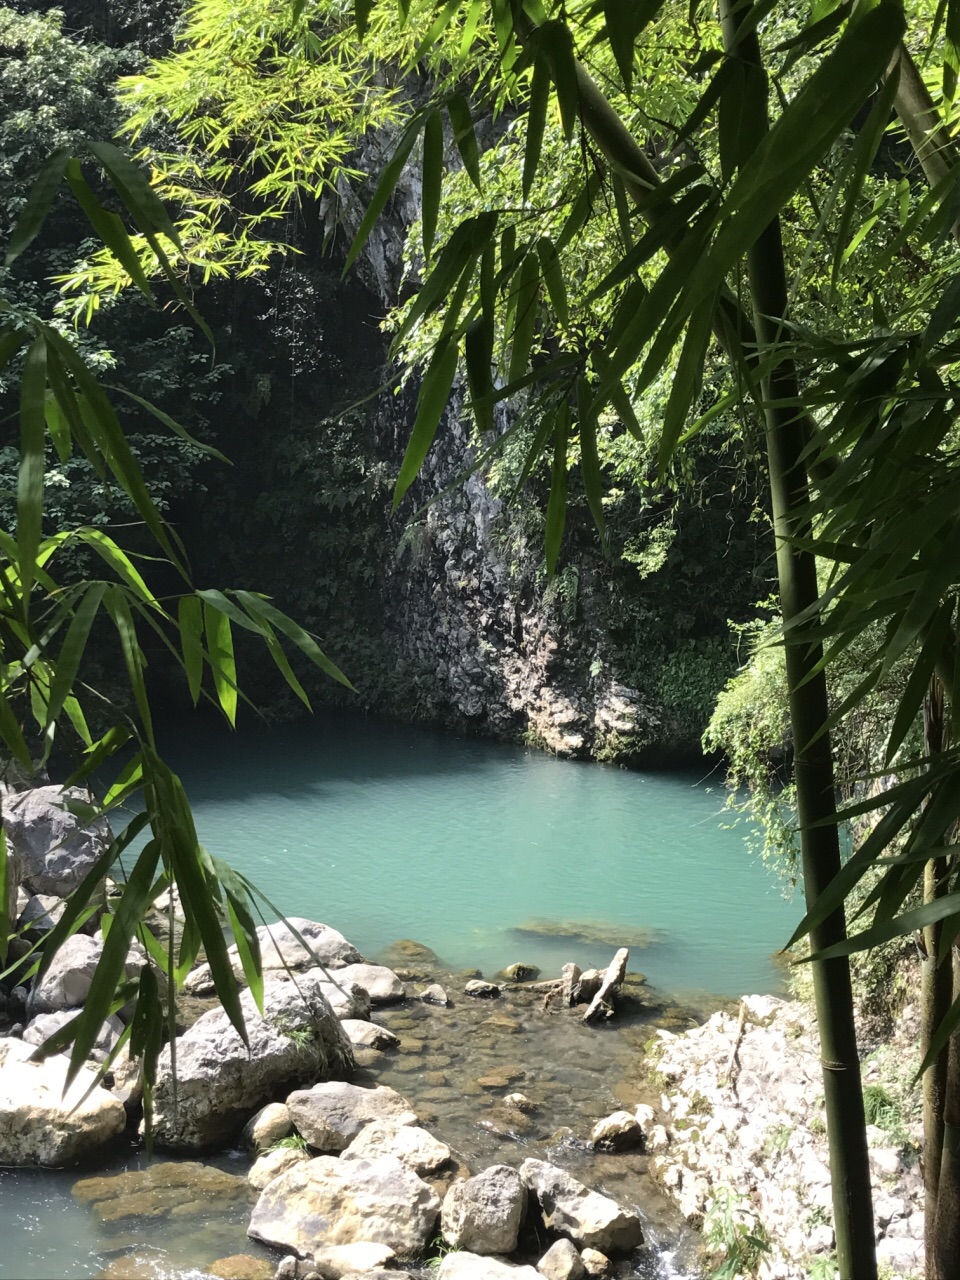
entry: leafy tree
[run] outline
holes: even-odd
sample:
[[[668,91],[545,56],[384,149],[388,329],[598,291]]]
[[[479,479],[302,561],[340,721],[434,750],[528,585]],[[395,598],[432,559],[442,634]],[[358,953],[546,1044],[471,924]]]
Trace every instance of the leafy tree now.
[[[402,503],[434,441],[452,385],[462,367],[479,435],[494,455],[529,431],[523,476],[546,468],[551,478],[543,541],[551,572],[560,565],[570,465],[579,465],[586,501],[603,531],[604,441],[622,430],[654,445],[662,474],[681,463],[680,445],[727,412],[767,451],[807,915],[797,934],[810,934],[824,1062],[840,1275],[876,1276],[864,1123],[847,954],[897,933],[924,928],[929,970],[927,1179],[930,1276],[948,1276],[960,1251],[960,1157],[955,1149],[960,1091],[960,1008],[950,967],[960,920],[952,835],[960,809],[957,751],[946,740],[957,719],[955,408],[956,265],[952,247],[960,170],[950,145],[959,65],[955,5],[904,10],[897,0],[794,8],[767,0],[722,0],[719,12],[697,5],[479,0],[341,5],[248,6],[259,21],[225,28],[216,0],[190,10],[182,50],[130,86],[135,131],[163,111],[194,147],[193,155],[156,158],[164,191],[184,205],[183,233],[133,241],[140,258],[100,259],[75,277],[80,307],[160,264],[175,286],[181,273],[256,269],[281,247],[269,227],[293,200],[334,195],[355,235],[347,263],[355,262],[407,163],[419,164],[423,195],[419,250],[411,252],[407,299],[395,315],[393,351],[423,370],[414,424],[394,493]],[[912,664],[885,751],[894,784],[838,815],[831,730],[904,657]],[[377,124],[394,130],[391,157],[377,166],[363,213],[349,193],[352,148]],[[825,673],[850,644],[867,642],[862,682],[831,713]],[[874,831],[841,869],[838,823],[863,808],[883,812]],[[843,903],[856,881],[882,866],[861,933],[846,939]],[[876,162],[895,112],[912,150],[884,176]],[[902,751],[926,699],[927,743],[922,756]],[[647,431],[636,406],[652,391],[662,397],[662,420]],[[508,400],[519,406],[511,427],[498,431],[494,406]],[[916,910],[900,910],[921,879],[929,901]],[[236,210],[226,196],[239,179],[253,200]],[[917,67],[941,68],[932,91]],[[877,864],[900,833],[903,852]],[[319,58],[330,60],[330,80],[316,78]],[[892,311],[888,278],[900,280]]]

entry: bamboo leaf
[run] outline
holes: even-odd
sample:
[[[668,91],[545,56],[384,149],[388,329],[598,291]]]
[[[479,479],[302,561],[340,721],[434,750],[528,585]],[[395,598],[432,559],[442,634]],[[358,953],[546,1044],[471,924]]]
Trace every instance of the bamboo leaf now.
[[[899,68],[886,76],[867,119],[858,134],[849,158],[850,180],[843,199],[841,216],[837,231],[831,274],[832,286],[836,285],[843,262],[850,256],[848,240],[852,223],[862,191],[864,182],[872,166],[893,108],[899,79]]]
[[[0,820],[0,966],[6,965],[8,946],[12,928],[12,922],[9,911],[10,896],[9,889],[9,862],[5,827]]]
[[[61,183],[70,152],[68,148],[60,148],[46,160],[34,182],[25,205],[18,218],[5,253],[5,264],[8,268],[29,246],[41,231]]]
[[[100,608],[107,587],[107,583],[97,582],[91,584],[85,589],[70,624],[60,650],[51,685],[47,708],[47,727],[57,719],[67,698],[71,695],[92,625]]]
[[[358,36],[362,40],[366,33],[369,15],[373,8],[375,0],[354,0],[354,18]]]
[[[960,893],[951,893],[902,914],[806,957],[806,961],[820,961],[853,954],[867,950],[898,937],[905,937],[931,924],[960,914]]]
[[[952,104],[956,97],[958,76],[960,72],[960,0],[947,0],[944,34],[943,59],[943,97],[947,105]]]
[[[180,598],[178,609],[178,621],[184,668],[187,678],[189,694],[194,705],[197,706],[202,686],[203,662],[202,635],[203,631],[202,608],[200,599],[193,595],[186,595]]]
[[[18,567],[26,611],[35,574],[35,566],[42,533],[45,462],[46,345],[42,337],[37,337],[29,348],[21,380],[20,403],[20,460],[17,491],[17,525]]]
[[[487,317],[481,316],[471,323],[465,335],[464,352],[471,403],[478,431],[482,433],[493,432],[495,425],[494,419],[492,366],[494,341],[492,323]]]
[[[711,300],[694,314],[690,321],[681,351],[664,415],[658,458],[660,477],[663,479],[686,421],[691,406],[700,395],[705,358],[711,335],[715,300]]]
[[[544,54],[538,51],[535,57],[526,120],[526,134],[522,174],[522,193],[524,201],[528,199],[537,173],[542,147],[550,85],[549,71]]]
[[[415,116],[399,139],[397,146],[389,163],[384,167],[370,202],[348,252],[343,271],[344,276],[358,257],[387,202],[391,197],[418,135],[423,126],[423,116]]]
[[[159,842],[155,839],[148,842],[137,859],[114,911],[113,916],[82,1012],[75,1022],[75,1033],[67,1076],[68,1083],[72,1081],[86,1061],[107,1017],[119,985],[125,974],[125,967],[130,946],[149,901],[160,852]]]
[[[233,465],[231,459],[215,447],[197,439],[172,417],[149,401],[123,387],[111,386],[112,390],[137,404],[178,437],[206,455],[228,465]]]
[[[547,62],[550,75],[556,89],[563,133],[568,141],[572,138],[579,114],[579,92],[576,63],[574,53],[573,37],[565,22],[558,19],[551,19],[537,28],[538,52],[542,50]]]
[[[237,692],[236,671],[231,623],[227,615],[204,598],[203,611],[209,658],[218,700],[231,726],[235,728],[237,707]]]
[[[584,486],[590,510],[602,541],[605,541],[605,520],[602,501],[602,486],[597,444],[597,434],[598,426],[593,409],[592,399],[586,379],[582,377],[577,380],[577,406],[581,461]]]
[[[536,244],[542,276],[551,305],[559,323],[564,328],[569,327],[569,313],[566,286],[559,257],[551,240],[547,237],[541,237]]]
[[[130,683],[148,740],[153,738],[152,719],[143,673],[144,660],[135,625],[123,588],[112,585],[104,595],[104,605],[111,617],[119,636]]]
[[[238,590],[235,595],[251,613],[261,617],[289,639],[318,667],[329,676],[353,692],[354,686],[338,667],[322,652],[313,636],[265,599],[248,592]]]
[[[447,100],[447,109],[454,141],[457,147],[467,173],[477,190],[482,191],[479,151],[470,108],[462,94],[454,94]],[[479,10],[479,2],[474,7]]]
[[[213,867],[226,895],[230,922],[241,963],[247,982],[259,1010],[263,1013],[263,980],[261,951],[256,926],[248,893],[243,881],[228,864],[217,858],[211,858]]]
[[[154,299],[152,290],[139,258],[120,217],[102,206],[84,177],[80,163],[72,157],[66,165],[67,180],[93,230],[122,266],[136,286],[152,304]]]
[[[177,228],[142,168],[136,164],[114,143],[90,140],[86,144],[102,166],[125,206],[145,234],[147,229],[162,232],[185,257],[185,251]]]
[[[448,401],[456,373],[458,351],[457,344],[448,337],[435,351],[420,388],[416,417],[404,455],[394,491],[392,509],[396,510],[417,475],[432,445],[442,416]]]
[[[531,351],[538,311],[539,269],[537,257],[529,251],[523,258],[519,272],[519,278],[516,288],[516,302],[515,319],[510,337],[511,347],[508,381],[513,382],[525,373]]]
[[[553,417],[554,447],[550,491],[546,518],[545,553],[548,577],[552,578],[555,574],[562,541],[567,509],[567,444],[570,414],[568,402],[564,400],[558,406]]]
[[[948,637],[951,633],[952,603],[941,608],[926,637],[919,655],[914,663],[899,703],[887,743],[884,760],[885,765],[889,765],[916,718]]]
[[[639,30],[637,7],[632,0],[603,0],[603,10],[608,42],[613,53],[627,94],[631,94],[634,66],[634,49]]]
[[[442,118],[438,110],[434,110],[427,115],[424,130],[422,153],[422,179],[421,224],[424,258],[429,260],[435,238],[442,191],[443,167],[443,137]]]

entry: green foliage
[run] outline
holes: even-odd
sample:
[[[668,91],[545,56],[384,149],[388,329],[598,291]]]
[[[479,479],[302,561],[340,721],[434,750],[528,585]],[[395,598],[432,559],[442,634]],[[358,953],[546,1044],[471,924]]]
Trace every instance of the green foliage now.
[[[272,1150],[287,1150],[287,1149],[306,1152],[309,1151],[309,1145],[304,1137],[298,1134],[292,1134],[274,1142],[269,1149]]]
[[[718,1185],[714,1189],[712,1202],[705,1215],[703,1228],[704,1238],[714,1253],[722,1254],[721,1260],[711,1273],[715,1280],[736,1280],[736,1276],[754,1276],[770,1247],[766,1231],[756,1212],[741,1195],[729,1187]]]

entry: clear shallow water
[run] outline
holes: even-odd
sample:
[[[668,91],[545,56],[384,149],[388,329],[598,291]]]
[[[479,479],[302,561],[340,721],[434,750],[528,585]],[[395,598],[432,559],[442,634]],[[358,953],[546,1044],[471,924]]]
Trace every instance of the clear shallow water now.
[[[735,831],[724,828],[722,786],[701,786],[697,774],[638,774],[607,766],[558,760],[540,753],[342,714],[299,725],[228,733],[209,727],[164,743],[193,803],[201,840],[257,883],[282,912],[329,922],[371,957],[396,938],[410,937],[427,944],[452,968],[478,967],[489,974],[516,960],[533,962],[550,975],[569,959],[586,966],[608,962],[617,944],[654,940],[632,952],[631,964],[659,988],[677,995],[702,990],[728,996],[780,987],[782,974],[772,959],[800,917]],[[563,937],[526,932],[524,926],[561,921]]]

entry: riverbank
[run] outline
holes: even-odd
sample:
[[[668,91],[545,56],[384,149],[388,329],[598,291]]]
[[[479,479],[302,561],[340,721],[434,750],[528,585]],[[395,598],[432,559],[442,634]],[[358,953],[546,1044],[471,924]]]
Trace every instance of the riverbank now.
[[[663,1122],[649,1137],[654,1172],[691,1224],[701,1228],[718,1253],[739,1258],[739,1272],[766,1280],[834,1280],[831,1191],[818,1038],[812,1012],[802,1003],[750,995],[733,1012],[716,1012],[701,1026],[680,1033],[658,1028],[649,1058],[654,1080],[661,1086],[659,1109]],[[915,1009],[903,1009],[893,1038],[866,1057],[863,1069],[879,1265],[886,1280],[915,1280],[923,1275],[923,1185],[919,1162],[922,1136],[918,1091],[911,1082],[919,1063]]]

